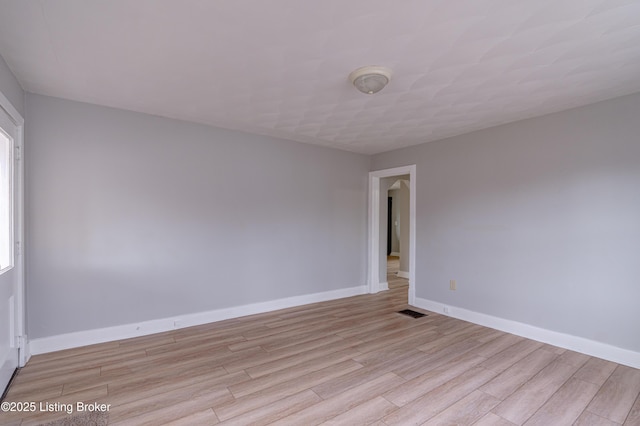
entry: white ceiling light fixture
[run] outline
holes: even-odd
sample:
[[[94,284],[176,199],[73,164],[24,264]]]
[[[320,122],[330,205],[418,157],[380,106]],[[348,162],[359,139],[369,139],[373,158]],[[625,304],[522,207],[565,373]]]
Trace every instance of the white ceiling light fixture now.
[[[361,92],[367,94],[375,94],[384,88],[389,82],[391,78],[391,70],[381,66],[365,66],[367,67],[362,67],[355,70],[348,76],[353,85]]]

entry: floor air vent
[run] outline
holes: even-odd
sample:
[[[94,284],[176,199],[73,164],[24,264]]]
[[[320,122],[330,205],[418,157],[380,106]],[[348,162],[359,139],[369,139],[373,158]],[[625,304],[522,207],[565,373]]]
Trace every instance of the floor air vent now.
[[[404,315],[410,316],[414,318],[420,318],[428,315],[426,315],[426,314],[414,311],[409,309],[405,309],[397,312]]]

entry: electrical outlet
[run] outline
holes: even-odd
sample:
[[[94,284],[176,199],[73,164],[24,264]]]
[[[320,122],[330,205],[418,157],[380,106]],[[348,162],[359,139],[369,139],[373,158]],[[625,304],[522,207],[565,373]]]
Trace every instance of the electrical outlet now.
[[[443,312],[446,314],[450,313],[449,312],[449,308],[448,306],[444,306],[443,308]]]
[[[456,280],[450,280],[450,290],[455,291],[456,291]]]

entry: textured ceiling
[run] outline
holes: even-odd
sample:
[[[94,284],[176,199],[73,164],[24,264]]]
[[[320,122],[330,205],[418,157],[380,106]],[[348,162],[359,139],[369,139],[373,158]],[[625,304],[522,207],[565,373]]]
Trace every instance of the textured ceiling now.
[[[267,0],[0,0],[0,52],[26,91],[251,132],[370,154],[408,146],[640,91],[640,1],[636,0]],[[376,95],[362,95],[349,84],[348,73],[363,65],[381,65],[393,69],[392,83]]]

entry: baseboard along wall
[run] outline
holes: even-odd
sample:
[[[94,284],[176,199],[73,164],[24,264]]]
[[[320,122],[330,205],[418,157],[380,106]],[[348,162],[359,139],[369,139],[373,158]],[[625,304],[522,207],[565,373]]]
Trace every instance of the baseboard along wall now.
[[[640,369],[640,353],[618,347],[604,343],[572,335],[541,328],[523,323],[448,305],[426,299],[416,297],[415,306],[430,311],[513,334],[559,347],[582,353],[632,367]]]
[[[147,335],[234,318],[282,309],[365,294],[368,286],[358,286],[343,289],[286,298],[246,305],[135,323],[70,333],[30,340],[26,349],[29,355],[34,355]],[[416,297],[415,306],[427,310],[545,343],[604,359],[621,364],[640,369],[640,353],[580,337],[541,328],[523,323],[444,304],[426,299]],[[380,291],[388,290],[388,282],[378,284]]]
[[[34,339],[28,342],[28,350],[31,355],[35,355],[67,349],[148,335],[198,325],[293,307],[314,303],[338,299],[364,294],[368,291],[366,285],[354,287],[280,299],[234,307],[141,322],[97,329],[88,330]]]

